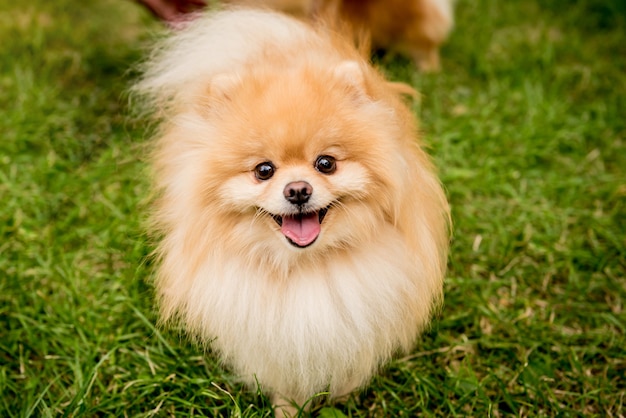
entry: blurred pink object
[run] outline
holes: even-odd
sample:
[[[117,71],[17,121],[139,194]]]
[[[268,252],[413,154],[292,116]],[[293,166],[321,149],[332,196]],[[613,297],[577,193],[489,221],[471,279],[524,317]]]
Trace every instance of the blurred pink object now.
[[[190,19],[192,13],[206,7],[207,3],[205,0],[135,0],[149,9],[153,15],[162,20],[173,28],[179,28],[184,26]]]

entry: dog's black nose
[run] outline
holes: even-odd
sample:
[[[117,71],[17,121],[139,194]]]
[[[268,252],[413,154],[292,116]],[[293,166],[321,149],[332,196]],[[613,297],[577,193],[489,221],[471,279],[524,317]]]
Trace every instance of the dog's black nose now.
[[[286,185],[283,192],[285,199],[291,203],[297,205],[301,205],[307,202],[311,196],[313,191],[312,186],[308,182],[302,181],[295,181],[297,182],[292,182]]]

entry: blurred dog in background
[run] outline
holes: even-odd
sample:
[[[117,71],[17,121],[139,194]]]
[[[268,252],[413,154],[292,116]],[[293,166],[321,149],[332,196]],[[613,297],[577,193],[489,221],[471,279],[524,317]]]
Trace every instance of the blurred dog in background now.
[[[448,37],[454,22],[452,0],[223,0],[227,4],[277,10],[302,18],[316,20],[322,19],[330,22],[338,29],[344,31],[356,40],[364,38],[370,39],[372,48],[396,51],[407,55],[412,58],[419,69],[425,72],[437,71],[441,68],[439,49]],[[207,5],[205,0],[137,0],[145,5],[155,14],[174,27],[180,26],[190,18],[190,14]]]

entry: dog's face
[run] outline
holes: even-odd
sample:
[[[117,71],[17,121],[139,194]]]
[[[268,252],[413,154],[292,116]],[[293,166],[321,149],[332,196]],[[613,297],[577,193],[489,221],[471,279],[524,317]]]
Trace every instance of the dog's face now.
[[[328,223],[324,224],[328,212],[340,210],[341,200],[344,196],[362,194],[366,188],[368,183],[367,174],[363,167],[357,163],[352,163],[344,158],[340,148],[331,146],[321,150],[302,150],[300,157],[292,158],[280,154],[269,155],[274,153],[259,154],[260,162],[245,176],[233,178],[225,187],[225,194],[231,195],[234,190],[246,190],[242,204],[253,205],[274,221],[288,242],[295,247],[304,248],[316,242],[322,230],[322,225],[326,226],[334,216],[331,212]]]
[[[212,81],[208,99],[199,110],[210,123],[207,141],[211,142],[211,151],[205,163],[200,187],[206,192],[205,205],[228,215],[232,227],[230,233],[245,239],[262,241],[265,247],[276,249],[276,244],[301,251],[316,251],[333,246],[348,247],[376,233],[377,225],[389,221],[394,203],[395,178],[400,177],[398,163],[402,160],[398,150],[393,110],[382,107],[367,97],[359,67],[354,63],[346,63],[341,67],[323,74],[301,70],[278,75],[259,71],[244,77],[226,76]]]

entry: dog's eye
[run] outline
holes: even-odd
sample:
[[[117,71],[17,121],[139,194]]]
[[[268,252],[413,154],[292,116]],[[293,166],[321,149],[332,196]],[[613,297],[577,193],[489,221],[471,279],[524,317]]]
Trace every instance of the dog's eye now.
[[[271,178],[275,173],[275,169],[274,165],[270,162],[264,162],[257,165],[254,170],[255,175],[258,180],[267,180]]]
[[[336,162],[335,158],[331,156],[324,155],[318,157],[315,163],[315,169],[324,174],[333,174],[336,170]]]

